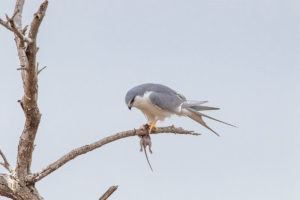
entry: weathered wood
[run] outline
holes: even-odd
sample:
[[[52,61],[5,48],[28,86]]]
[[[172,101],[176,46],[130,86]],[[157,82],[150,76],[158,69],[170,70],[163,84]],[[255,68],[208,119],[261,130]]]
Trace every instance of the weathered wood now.
[[[143,135],[144,135],[148,134],[147,130],[139,130],[133,129],[135,130],[131,130],[122,132],[106,137],[88,145],[85,145],[75,149],[71,151],[62,157],[45,168],[41,171],[37,173],[32,174],[27,177],[27,182],[32,184],[40,180],[59,168],[65,164],[78,156],[89,152],[98,148],[99,148],[104,145],[120,139],[132,136]],[[150,134],[171,133],[177,134],[194,135],[201,135],[198,133],[196,133],[192,131],[188,131],[181,128],[175,128],[174,126],[171,126],[167,127],[161,127],[156,131]]]

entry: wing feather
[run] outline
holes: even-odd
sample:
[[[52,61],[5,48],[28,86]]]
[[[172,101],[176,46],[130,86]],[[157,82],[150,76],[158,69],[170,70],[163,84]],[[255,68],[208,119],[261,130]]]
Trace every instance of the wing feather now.
[[[172,94],[161,93],[157,92],[151,92],[151,93],[149,96],[151,103],[163,110],[164,110],[175,113],[179,113],[180,111],[180,107],[181,105],[184,101],[180,96]]]

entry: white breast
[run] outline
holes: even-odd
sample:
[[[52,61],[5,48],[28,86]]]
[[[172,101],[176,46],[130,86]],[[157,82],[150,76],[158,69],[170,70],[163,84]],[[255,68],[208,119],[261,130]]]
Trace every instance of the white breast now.
[[[149,96],[152,93],[150,92],[146,92],[143,97],[139,96],[136,96],[133,105],[133,107],[135,107],[141,110],[146,117],[148,121],[148,123],[152,123],[155,120],[159,120],[163,121],[166,117],[170,117],[173,113],[163,110],[156,106],[151,103]]]

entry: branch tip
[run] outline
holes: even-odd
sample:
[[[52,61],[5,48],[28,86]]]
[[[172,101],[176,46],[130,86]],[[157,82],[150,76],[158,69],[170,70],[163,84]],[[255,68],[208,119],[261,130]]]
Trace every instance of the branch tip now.
[[[44,67],[39,70],[38,70],[37,74],[38,74],[48,66],[44,66]]]
[[[6,13],[5,15],[7,22],[10,22],[11,20]]]
[[[27,70],[27,68],[25,67],[19,67],[21,68],[17,68],[17,70]]]
[[[23,28],[22,33],[24,35],[25,35],[28,27],[28,25],[27,25]]]
[[[110,195],[118,189],[118,186],[112,186],[98,199],[101,200],[107,200],[105,199],[109,198]]]
[[[12,20],[14,20],[15,17],[19,11],[19,9],[16,9],[16,10],[13,15],[11,19]]]

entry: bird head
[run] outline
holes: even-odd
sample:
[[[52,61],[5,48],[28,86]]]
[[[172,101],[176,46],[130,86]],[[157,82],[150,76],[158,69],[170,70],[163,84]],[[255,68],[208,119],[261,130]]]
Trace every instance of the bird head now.
[[[131,90],[129,90],[126,95],[125,98],[125,102],[129,109],[130,111],[132,107],[136,96],[137,96],[137,93],[135,91]]]

